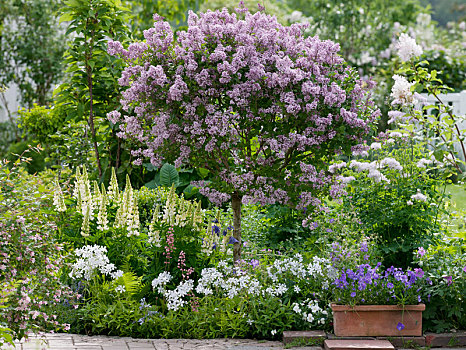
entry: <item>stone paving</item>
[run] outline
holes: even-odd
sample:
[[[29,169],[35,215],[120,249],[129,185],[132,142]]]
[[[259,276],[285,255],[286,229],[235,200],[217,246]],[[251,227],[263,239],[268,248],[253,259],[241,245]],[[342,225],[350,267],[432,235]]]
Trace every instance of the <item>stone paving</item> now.
[[[17,343],[15,349],[11,346],[4,346],[1,350],[40,350],[44,349],[59,350],[218,350],[276,350],[285,348],[283,343],[276,341],[262,341],[243,339],[216,339],[208,340],[186,339],[137,339],[126,337],[94,336],[87,336],[71,334],[61,334],[47,334],[41,338],[32,336],[28,341],[24,341]],[[294,347],[295,350],[321,350],[321,347]]]

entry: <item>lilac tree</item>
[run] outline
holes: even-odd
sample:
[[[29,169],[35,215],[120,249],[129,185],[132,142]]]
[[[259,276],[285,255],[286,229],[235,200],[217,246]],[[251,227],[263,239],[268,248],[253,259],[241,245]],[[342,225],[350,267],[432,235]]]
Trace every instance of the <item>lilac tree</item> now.
[[[128,86],[121,101],[123,112],[115,111],[108,114],[109,121],[120,124],[120,137],[134,140],[141,147],[132,151],[140,165],[145,157],[156,167],[167,161],[179,166],[185,164],[209,170],[209,180],[194,183],[217,206],[231,199],[234,216],[234,261],[239,260],[241,252],[241,202],[248,200],[266,204],[280,203],[300,209],[321,207],[317,194],[328,193],[334,197],[343,192],[342,187],[327,171],[329,159],[337,152],[346,153],[369,131],[369,124],[378,114],[365,88],[372,86],[361,81],[355,71],[346,65],[338,54],[339,45],[329,41],[322,41],[317,37],[302,37],[303,25],[283,26],[273,17],[260,12],[252,14],[243,8],[232,14],[226,10],[189,15],[187,31],[179,32],[176,39],[170,25],[158,15],[154,16],[154,27],[144,32],[145,41],[132,43],[126,51],[119,42],[110,42],[108,48],[110,53],[124,58],[128,64],[119,81],[121,85]]]

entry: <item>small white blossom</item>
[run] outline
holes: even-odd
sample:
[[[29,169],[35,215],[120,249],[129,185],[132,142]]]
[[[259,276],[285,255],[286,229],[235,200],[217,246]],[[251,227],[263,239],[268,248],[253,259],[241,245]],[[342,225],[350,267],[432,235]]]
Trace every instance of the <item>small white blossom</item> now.
[[[370,146],[371,149],[376,150],[380,150],[382,148],[382,144],[377,142],[373,142]]]
[[[75,250],[75,255],[80,258],[72,265],[72,270],[69,275],[71,277],[76,279],[81,278],[88,280],[92,279],[99,270],[103,274],[110,275],[114,273],[115,265],[111,263],[106,255],[107,251],[107,247],[95,245],[91,246],[88,245],[81,248]]]
[[[402,61],[407,62],[413,57],[420,56],[423,52],[422,47],[416,43],[415,39],[411,38],[408,34],[402,33],[399,38],[399,40],[396,46],[398,50],[398,54]]]
[[[171,272],[165,271],[161,273],[160,272],[159,276],[152,281],[152,285],[153,289],[157,289],[159,293],[162,293],[164,289],[165,284],[169,283],[171,281],[172,277],[170,273]]]
[[[427,196],[426,196],[420,192],[420,190],[418,189],[416,194],[411,196],[412,201],[413,200],[416,200],[426,202],[427,200]]]
[[[329,169],[329,172],[333,174],[337,170],[341,169],[342,168],[347,166],[346,162],[340,162],[342,163],[337,163],[330,165],[328,171]]]
[[[113,279],[117,279],[123,276],[123,271],[119,270],[118,270],[114,272],[109,273],[111,274],[110,275]]]
[[[391,90],[391,95],[394,99],[392,104],[398,104],[405,105],[414,104],[415,100],[414,96],[410,88],[415,84],[409,82],[405,77],[395,74],[393,78],[395,82]]]
[[[393,158],[387,157],[388,158],[384,158],[380,163],[381,167],[387,167],[393,170],[403,171],[403,168],[399,162]]]
[[[124,293],[126,290],[125,286],[123,285],[118,285],[115,289],[116,292],[120,293]]]

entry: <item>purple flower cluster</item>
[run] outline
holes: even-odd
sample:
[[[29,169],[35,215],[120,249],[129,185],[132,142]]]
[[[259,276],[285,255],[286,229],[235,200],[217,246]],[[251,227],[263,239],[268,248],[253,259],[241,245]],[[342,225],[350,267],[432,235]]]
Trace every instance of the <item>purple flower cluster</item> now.
[[[147,157],[155,167],[169,160],[179,167],[183,162],[210,170],[213,177],[211,182],[203,181],[196,184],[213,203],[220,204],[230,198],[229,194],[236,191],[250,200],[264,204],[290,203],[297,192],[301,194],[297,208],[313,207],[321,205],[315,193],[330,188],[331,196],[339,196],[344,192],[340,185],[328,186],[335,180],[323,170],[323,156],[346,150],[357,143],[369,130],[369,124],[378,113],[354,70],[344,64],[343,59],[338,55],[339,45],[329,41],[322,41],[317,37],[303,37],[303,25],[282,26],[274,17],[259,12],[239,14],[231,13],[225,10],[195,14],[190,11],[187,31],[179,32],[176,42],[169,24],[156,15],[154,27],[144,32],[145,42],[131,44],[127,50],[118,42],[109,42],[108,49],[109,54],[121,56],[128,64],[119,81],[122,86],[128,86],[121,99],[124,116],[118,111],[109,112],[108,119],[113,123],[120,123],[119,137],[136,140],[142,147],[132,151],[138,164]]]
[[[374,268],[367,264],[363,264],[354,269],[342,269],[338,277],[332,283],[335,298],[341,303],[353,305],[358,304],[416,304],[421,302],[420,291],[423,285],[428,280],[424,278],[424,271],[419,268],[404,271],[400,268],[390,267],[384,271],[380,271],[381,263],[378,263]]]

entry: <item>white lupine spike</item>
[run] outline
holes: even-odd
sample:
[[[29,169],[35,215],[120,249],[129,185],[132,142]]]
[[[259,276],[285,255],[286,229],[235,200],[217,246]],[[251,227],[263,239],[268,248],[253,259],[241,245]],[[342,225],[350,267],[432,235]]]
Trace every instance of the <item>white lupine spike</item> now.
[[[58,181],[55,186],[53,199],[53,203],[55,207],[58,212],[62,212],[66,211],[66,206],[64,200],[63,193],[60,186],[59,187]]]
[[[101,231],[108,230],[108,226],[107,207],[107,203],[108,201],[106,193],[105,188],[102,183],[101,201],[100,202],[99,212],[97,218],[97,224],[98,224],[97,228]]]
[[[158,204],[153,213],[152,220],[149,226],[149,234],[148,232],[149,238],[149,242],[157,247],[161,247],[161,242],[160,233],[156,228],[156,224],[158,221],[160,209],[160,204],[159,206]]]
[[[92,198],[93,196],[93,200],[96,204],[101,202],[101,198],[102,196],[97,181],[93,181],[93,188],[94,186],[93,193],[94,191]]]
[[[81,235],[85,237],[89,237],[90,227],[90,208],[88,205],[85,210],[85,212],[81,229]]]
[[[134,196],[134,194],[132,190],[131,193],[131,202],[129,210],[129,214],[127,223],[128,231],[128,237],[132,235],[140,236],[139,235],[139,230],[140,224],[138,207],[137,200]]]
[[[78,198],[79,196],[79,191],[80,189],[78,185],[79,179],[81,178],[80,167],[77,167],[76,169],[75,180],[75,184],[73,192],[73,196],[74,198]]]
[[[117,178],[115,168],[112,167],[112,171],[110,183],[108,187],[108,199],[114,202],[120,202],[121,197],[120,195]]]
[[[77,204],[76,208],[77,212],[82,213],[82,199],[80,191],[78,189],[77,194]]]
[[[177,198],[174,185],[173,184],[168,195],[167,199],[164,212],[163,221],[164,222],[170,225],[174,222],[175,210],[175,209],[177,202]]]

